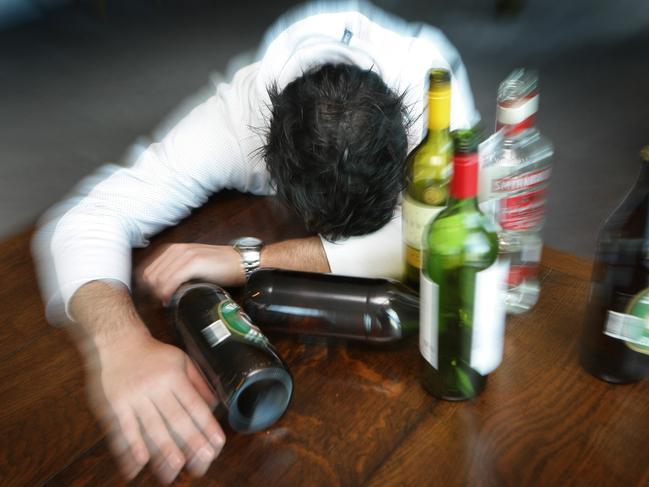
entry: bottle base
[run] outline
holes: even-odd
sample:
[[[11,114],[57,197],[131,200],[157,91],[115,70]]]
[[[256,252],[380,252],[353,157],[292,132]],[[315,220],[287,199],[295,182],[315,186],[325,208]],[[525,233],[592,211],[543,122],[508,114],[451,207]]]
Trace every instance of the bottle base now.
[[[434,370],[428,370],[424,372],[422,380],[422,386],[428,393],[438,399],[453,402],[459,402],[472,399],[479,395],[485,388],[488,376],[482,376],[471,370],[465,378],[470,379],[462,381],[463,387],[458,387],[456,382],[449,388],[449,379],[445,381],[443,377]]]
[[[540,286],[537,280],[532,281],[525,281],[514,287],[509,288],[505,299],[506,311],[508,314],[515,315],[519,315],[531,310],[539,300]]]
[[[641,381],[646,377],[647,373],[631,374],[624,374],[619,371],[608,370],[597,365],[586,359],[582,356],[580,360],[580,364],[584,370],[594,377],[605,382],[618,385],[631,384]]]

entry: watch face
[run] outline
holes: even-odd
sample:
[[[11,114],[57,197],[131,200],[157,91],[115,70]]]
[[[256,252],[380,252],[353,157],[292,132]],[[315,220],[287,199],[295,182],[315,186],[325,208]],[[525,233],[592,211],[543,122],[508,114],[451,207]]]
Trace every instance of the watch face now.
[[[264,244],[260,239],[253,237],[243,237],[235,240],[234,245],[240,248],[255,248],[259,247]]]

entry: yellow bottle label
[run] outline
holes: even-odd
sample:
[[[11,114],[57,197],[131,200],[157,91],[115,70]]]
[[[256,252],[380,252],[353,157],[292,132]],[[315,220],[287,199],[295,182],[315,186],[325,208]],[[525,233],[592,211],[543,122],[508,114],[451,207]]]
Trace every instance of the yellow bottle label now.
[[[433,220],[439,212],[443,210],[445,206],[430,206],[416,201],[407,194],[404,199],[402,208],[403,216],[402,220],[404,241],[407,245],[406,252],[406,261],[412,265],[421,268],[421,258],[418,254],[422,248],[424,232],[429,222]]]

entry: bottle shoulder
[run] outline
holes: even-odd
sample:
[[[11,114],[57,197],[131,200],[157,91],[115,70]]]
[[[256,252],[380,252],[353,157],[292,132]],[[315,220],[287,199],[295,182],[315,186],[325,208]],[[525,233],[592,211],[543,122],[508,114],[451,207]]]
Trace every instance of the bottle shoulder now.
[[[430,224],[426,237],[429,253],[445,256],[454,256],[463,255],[467,258],[472,256],[481,261],[485,259],[495,260],[498,252],[498,239],[496,227],[490,219],[478,210],[460,210],[450,207],[441,212],[439,216]]]
[[[406,163],[408,167],[412,168],[418,166],[423,166],[446,165],[452,161],[453,151],[451,140],[448,139],[447,143],[443,145],[424,144],[425,141],[418,146],[407,156]]]
[[[599,242],[604,242],[619,239],[640,239],[644,240],[647,238],[648,224],[647,217],[649,202],[649,188],[636,187],[631,190],[612,213],[605,220],[600,230],[598,238]]]
[[[509,137],[504,140],[496,158],[495,164],[512,168],[512,171],[519,172],[525,172],[535,168],[548,167],[551,163],[551,159],[554,153],[554,148],[551,142],[536,129],[528,129],[519,134]]]

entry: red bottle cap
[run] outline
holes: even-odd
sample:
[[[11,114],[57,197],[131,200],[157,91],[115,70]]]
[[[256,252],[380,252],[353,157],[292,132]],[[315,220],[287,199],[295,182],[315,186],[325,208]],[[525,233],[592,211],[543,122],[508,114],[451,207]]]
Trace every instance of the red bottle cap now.
[[[456,199],[462,199],[473,198],[477,196],[478,182],[478,153],[471,153],[469,154],[456,154],[454,157],[454,171],[451,183],[451,194]]]

